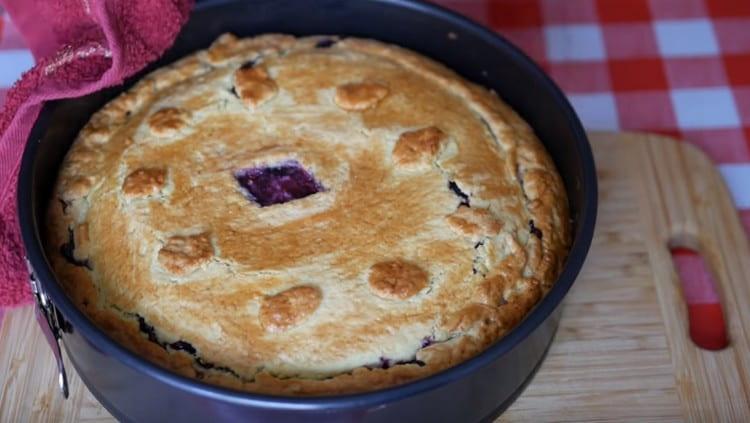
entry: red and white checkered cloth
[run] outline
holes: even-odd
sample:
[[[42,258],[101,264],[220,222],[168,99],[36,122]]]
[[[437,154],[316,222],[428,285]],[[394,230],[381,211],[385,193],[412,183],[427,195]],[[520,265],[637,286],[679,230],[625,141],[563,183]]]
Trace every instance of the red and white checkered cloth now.
[[[567,94],[586,128],[601,130],[639,130],[671,135],[697,145],[713,159],[728,185],[747,229],[750,234],[750,0],[439,0],[441,4],[452,8],[496,30],[521,48],[546,70]]]
[[[440,4],[454,9],[499,32],[519,46],[545,69],[566,93],[588,129],[649,131],[675,136],[697,145],[712,158],[725,178],[747,229],[750,234],[750,0],[438,0]],[[0,16],[0,105],[6,89],[34,62],[13,26]],[[716,296],[707,294],[692,301],[716,302]],[[695,278],[694,284],[701,284],[704,278]],[[698,285],[692,292],[702,291]]]

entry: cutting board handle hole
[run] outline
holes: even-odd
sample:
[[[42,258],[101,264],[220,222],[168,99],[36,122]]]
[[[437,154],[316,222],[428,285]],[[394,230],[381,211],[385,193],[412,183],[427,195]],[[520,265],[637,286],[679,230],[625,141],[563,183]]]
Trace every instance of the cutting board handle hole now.
[[[681,282],[684,299],[687,305],[690,333],[690,338],[696,346],[709,350],[720,350],[726,348],[729,343],[718,287],[712,272],[698,249],[693,247],[697,244],[695,242],[670,242],[669,248],[671,252],[673,263]]]

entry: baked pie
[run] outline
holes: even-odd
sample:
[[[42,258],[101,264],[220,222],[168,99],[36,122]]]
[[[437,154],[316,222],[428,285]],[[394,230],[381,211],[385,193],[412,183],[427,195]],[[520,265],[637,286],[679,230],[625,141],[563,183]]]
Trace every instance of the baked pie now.
[[[492,92],[466,81],[442,65],[402,48],[367,39],[268,35],[242,39],[223,34],[211,47],[152,73],[98,111],[82,129],[63,162],[48,211],[47,254],[61,284],[79,308],[113,339],[164,368],[214,384],[254,392],[287,395],[326,395],[376,390],[425,377],[475,356],[518,324],[555,282],[569,249],[570,227],[565,190],[552,161],[528,125]]]

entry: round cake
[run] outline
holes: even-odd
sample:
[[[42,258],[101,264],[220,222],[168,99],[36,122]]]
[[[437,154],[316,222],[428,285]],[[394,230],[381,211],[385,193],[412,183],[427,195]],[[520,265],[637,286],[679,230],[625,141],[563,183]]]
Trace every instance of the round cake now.
[[[554,284],[569,250],[570,227],[565,190],[553,163],[530,127],[492,92],[466,81],[438,63],[399,47],[365,39],[329,37],[296,37],[272,34],[243,39],[224,34],[211,47],[152,73],[98,111],[79,134],[63,162],[48,211],[47,254],[62,286],[81,310],[116,341],[149,360],[178,373],[214,384],[254,392],[287,395],[327,395],[375,390],[422,378],[471,358],[515,327]]]

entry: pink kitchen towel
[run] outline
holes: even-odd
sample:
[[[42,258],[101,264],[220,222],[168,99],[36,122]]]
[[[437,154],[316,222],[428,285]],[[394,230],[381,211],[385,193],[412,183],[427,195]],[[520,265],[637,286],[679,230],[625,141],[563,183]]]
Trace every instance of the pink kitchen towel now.
[[[188,17],[194,0],[0,0],[0,4],[16,25],[34,56],[36,63],[7,93],[0,117],[0,307],[24,304],[31,300],[17,221],[15,202],[15,190],[20,158],[27,137],[44,101],[81,96],[121,82],[161,55],[173,42]]]

